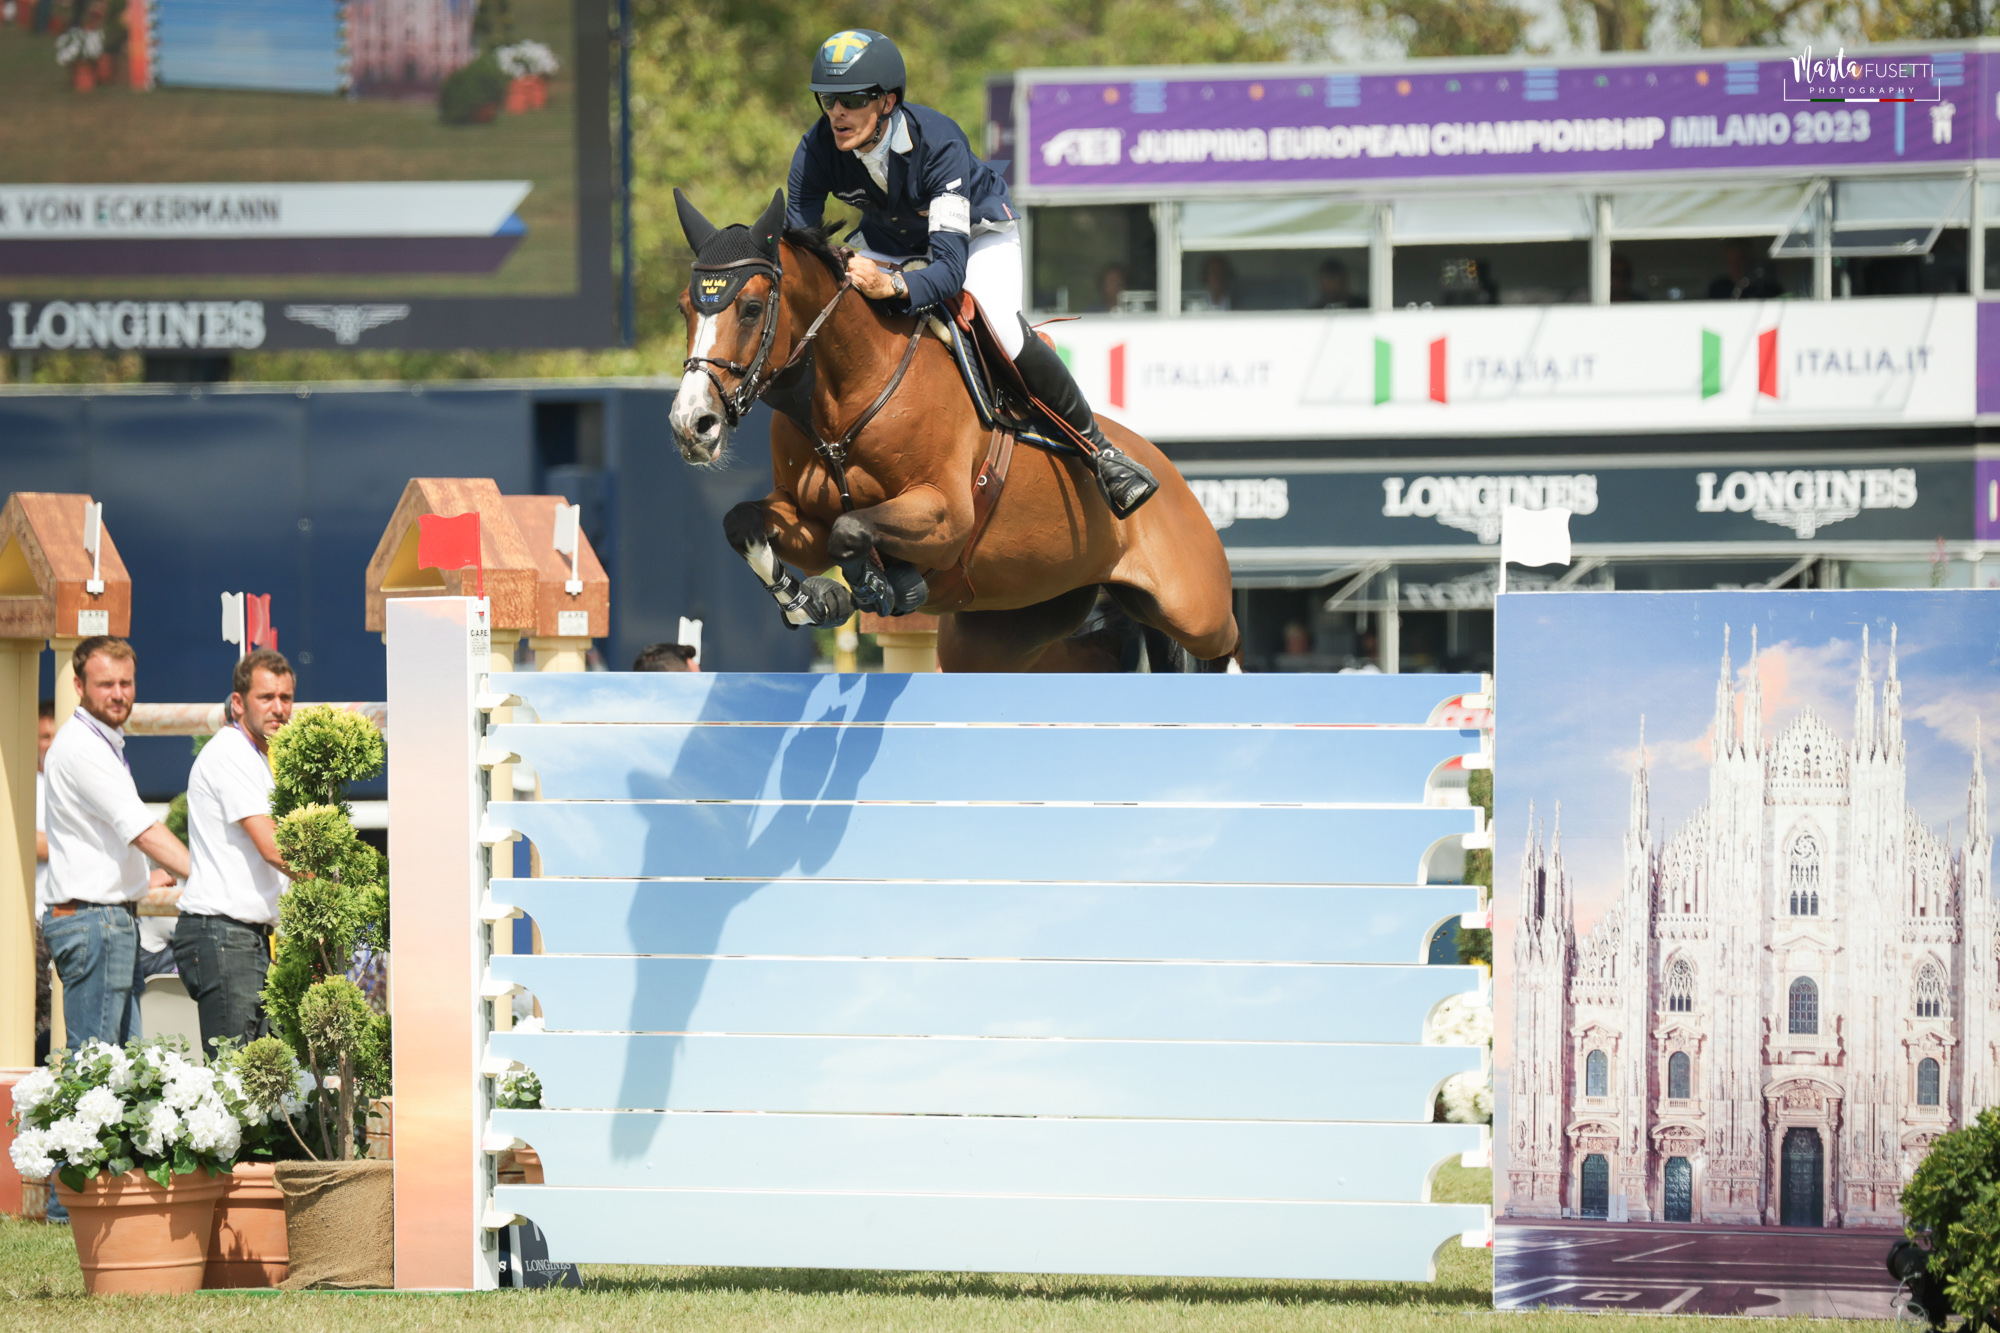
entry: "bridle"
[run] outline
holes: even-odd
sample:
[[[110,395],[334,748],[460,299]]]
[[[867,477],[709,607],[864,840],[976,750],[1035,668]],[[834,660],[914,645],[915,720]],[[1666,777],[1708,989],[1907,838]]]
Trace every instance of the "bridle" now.
[[[692,356],[684,359],[684,367],[698,367],[712,384],[729,427],[733,430],[772,380],[795,362],[809,343],[810,336],[794,349],[792,357],[781,370],[768,376],[763,374],[774,342],[780,305],[782,269],[776,262],[759,256],[723,263],[695,263],[692,267],[695,273],[724,273],[742,269],[750,270],[745,277],[763,274],[770,279],[771,289],[762,324],[757,352],[748,366],[730,359]],[[734,392],[725,389],[716,373],[716,368],[738,376],[739,380]]]
[[[834,294],[820,310],[780,367],[767,371],[781,304],[782,266],[775,260],[757,257],[724,263],[692,265],[694,273],[719,273],[748,268],[750,277],[760,273],[770,278],[771,289],[760,332],[758,350],[749,365],[722,358],[686,357],[683,366],[699,368],[715,389],[728,425],[732,430],[773,382],[802,362],[820,332],[854,283],[844,269]],[[909,371],[926,323],[919,316],[895,372],[869,407],[832,443],[821,437],[816,426],[810,431],[812,448],[836,481],[844,513],[855,509],[846,474],[847,449],[887,403]],[[717,375],[716,368],[740,377],[734,393],[725,389]]]

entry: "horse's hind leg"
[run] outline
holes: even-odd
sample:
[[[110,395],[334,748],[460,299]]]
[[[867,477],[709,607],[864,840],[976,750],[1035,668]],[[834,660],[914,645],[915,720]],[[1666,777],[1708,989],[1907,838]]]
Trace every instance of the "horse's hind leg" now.
[[[1240,638],[1231,603],[1233,599],[1226,582],[1219,589],[1205,588],[1195,595],[1184,589],[1174,589],[1164,594],[1133,585],[1113,583],[1105,587],[1132,618],[1167,635],[1184,647],[1189,655],[1204,662],[1231,657],[1240,648]]]
[[[1087,585],[1034,605],[1011,610],[952,613],[941,618],[937,656],[942,670],[949,672],[1021,672],[1043,670],[1117,670],[1115,655],[1108,665],[1094,665],[1072,660],[1062,645],[1086,618],[1096,598],[1096,585]]]

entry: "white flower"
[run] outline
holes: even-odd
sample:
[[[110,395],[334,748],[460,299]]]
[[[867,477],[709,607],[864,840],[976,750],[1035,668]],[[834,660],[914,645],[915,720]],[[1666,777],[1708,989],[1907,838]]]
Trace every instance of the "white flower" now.
[[[1452,996],[1440,1003],[1430,1019],[1425,1036],[1425,1044],[1466,1045],[1490,1045],[1493,1033],[1492,1008],[1472,1002],[1466,996]]]
[[[20,1132],[15,1138],[10,1149],[10,1157],[16,1169],[25,1180],[43,1180],[56,1169],[56,1162],[50,1154],[49,1135],[43,1130],[28,1129]]]
[[[494,56],[502,71],[512,78],[553,75],[560,69],[559,62],[552,49],[543,43],[530,39],[495,49]]]
[[[214,1077],[210,1070],[180,1062],[178,1067],[170,1072],[161,1098],[178,1112],[192,1111],[207,1095],[213,1093]]]
[[[184,1130],[181,1119],[170,1106],[160,1104],[155,1106],[146,1124],[136,1136],[135,1142],[141,1153],[155,1157],[164,1155],[178,1139]]]
[[[57,1121],[47,1129],[47,1143],[52,1150],[73,1165],[84,1165],[93,1161],[101,1149],[97,1131],[74,1116]]]
[[[18,1081],[13,1088],[12,1100],[15,1108],[23,1117],[27,1117],[50,1097],[57,1088],[56,1076],[47,1068],[38,1068]]]
[[[1446,1080],[1441,1093],[1446,1120],[1452,1123],[1483,1123],[1491,1116],[1492,1090],[1483,1073],[1461,1072]]]
[[[78,1101],[75,1114],[78,1121],[88,1125],[92,1133],[97,1133],[121,1120],[128,1109],[120,1098],[107,1087],[100,1086],[89,1089]]]
[[[209,1099],[190,1113],[186,1120],[190,1147],[196,1152],[232,1158],[240,1145],[240,1124],[217,1102]]]
[[[117,1093],[123,1093],[129,1089],[134,1079],[134,1062],[128,1054],[120,1049],[112,1048],[110,1052],[110,1067],[108,1072],[107,1083],[110,1090]]]

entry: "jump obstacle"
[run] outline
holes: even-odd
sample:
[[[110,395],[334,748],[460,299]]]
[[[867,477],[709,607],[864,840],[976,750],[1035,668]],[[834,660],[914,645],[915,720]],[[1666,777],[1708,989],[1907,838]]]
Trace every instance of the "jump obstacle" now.
[[[1467,676],[526,675],[495,670],[481,602],[387,599],[396,1025],[397,1284],[408,1289],[494,1287],[500,1228],[531,1218],[561,1261],[1307,1278],[1429,1279],[1439,1246],[1489,1242],[1490,1208],[1427,1201],[1440,1162],[1487,1160],[1485,1127],[1429,1122],[1443,1080],[1483,1066],[1484,1048],[1422,1044],[1427,1017],[1449,996],[1490,997],[1480,969],[1422,963],[1431,932],[1452,919],[1486,920],[1482,889],[1441,882],[1486,835],[1478,809],[1437,804],[1439,773],[1484,762],[1481,733],[1439,723],[1486,685]],[[494,1079],[522,1067],[540,1076],[544,1110],[495,1109]],[[540,1152],[546,1184],[499,1185],[497,1155],[525,1145]],[[506,1031],[514,993],[539,1002],[544,1031]],[[515,913],[533,917],[544,952],[507,954]],[[516,838],[533,845],[537,877],[503,875]]]

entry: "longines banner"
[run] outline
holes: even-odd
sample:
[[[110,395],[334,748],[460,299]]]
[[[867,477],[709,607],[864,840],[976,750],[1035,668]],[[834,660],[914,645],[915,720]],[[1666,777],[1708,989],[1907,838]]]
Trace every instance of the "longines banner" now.
[[[1929,544],[1975,538],[1975,505],[1987,501],[1983,486],[1975,497],[1975,462],[1969,449],[1799,455],[1702,455],[1657,459],[1640,455],[1431,461],[1414,466],[1332,460],[1192,461],[1182,467],[1240,571],[1340,559],[1343,552],[1463,547],[1469,555],[1496,550],[1504,507],[1568,508],[1573,542],[1586,550],[1702,545],[1801,553],[1843,543]]]
[[[1013,114],[1020,151],[1016,179],[1038,199],[1122,189],[1180,194],[1417,178],[1487,178],[1574,173],[1759,170],[1910,164],[1967,165],[1996,126],[1992,93],[2000,58],[1969,51],[1854,50],[1835,48],[1756,60],[1716,59],[1714,53],[1671,62],[1567,68],[1496,61],[1427,61],[1417,66],[1358,74],[1351,69],[1037,70],[1017,74]]]
[[[1098,408],[1156,441],[1454,435],[1971,422],[1976,402],[1975,302],[1966,296],[1835,302],[1708,303],[1412,310],[1206,317],[1094,316],[1052,327],[1080,385]]]

